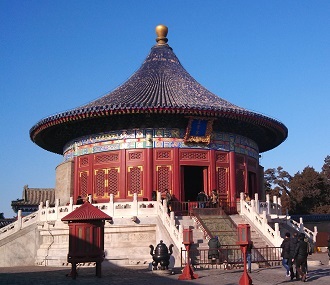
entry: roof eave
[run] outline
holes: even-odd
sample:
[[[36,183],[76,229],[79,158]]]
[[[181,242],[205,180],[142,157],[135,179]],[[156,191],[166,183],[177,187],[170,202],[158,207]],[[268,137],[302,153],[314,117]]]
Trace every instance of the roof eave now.
[[[281,134],[281,138],[277,138],[279,142],[274,144],[275,146],[266,147],[262,152],[272,149],[284,141],[287,137],[288,131],[284,124],[276,120],[259,114],[244,110],[229,108],[214,109],[208,108],[189,108],[184,106],[174,107],[165,107],[160,106],[156,107],[147,107],[143,108],[139,107],[126,107],[108,110],[106,110],[99,108],[93,108],[89,110],[84,109],[66,112],[55,115],[42,120],[30,129],[30,136],[31,140],[39,145],[37,142],[37,138],[42,132],[51,127],[63,125],[63,126],[68,123],[105,117],[109,117],[117,115],[138,114],[181,114],[187,116],[198,116],[218,118],[226,118],[241,121],[268,129],[270,129],[277,133]],[[50,151],[54,151],[50,149],[46,149]],[[61,154],[57,150],[56,153]]]

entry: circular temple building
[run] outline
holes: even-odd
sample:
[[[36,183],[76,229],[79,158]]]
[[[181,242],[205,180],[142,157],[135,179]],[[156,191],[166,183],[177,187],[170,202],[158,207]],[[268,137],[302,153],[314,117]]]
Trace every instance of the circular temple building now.
[[[140,200],[151,200],[156,190],[164,194],[167,189],[172,195],[173,200],[178,202],[195,201],[198,193],[203,190],[208,196],[216,188],[222,203],[234,208],[241,191],[251,196],[257,192],[263,198],[263,168],[259,164],[260,153],[273,149],[287,139],[288,131],[285,125],[278,121],[235,105],[213,94],[200,84],[185,70],[167,42],[167,27],[159,24],[156,28],[156,43],[140,67],[125,83],[106,95],[85,105],[42,119],[30,129],[31,140],[44,149],[54,153],[63,155],[65,161],[56,168],[55,198],[60,199],[62,205],[68,203],[70,198],[84,197],[91,195],[94,202],[108,202],[112,193],[115,201],[131,200],[135,192]]]

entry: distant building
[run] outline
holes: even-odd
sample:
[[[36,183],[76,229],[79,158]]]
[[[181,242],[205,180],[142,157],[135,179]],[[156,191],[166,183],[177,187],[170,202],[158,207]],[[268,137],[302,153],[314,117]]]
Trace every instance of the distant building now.
[[[22,211],[22,215],[25,216],[32,213],[33,212],[37,211],[40,204],[42,202],[45,204],[48,199],[50,207],[55,205],[55,192],[54,188],[30,188],[26,184],[23,189],[22,198],[23,199],[18,199],[11,202],[11,206],[14,212],[16,213],[20,210]]]
[[[16,222],[16,218],[5,218],[3,213],[0,213],[0,228],[4,227],[14,222],[15,220]]]

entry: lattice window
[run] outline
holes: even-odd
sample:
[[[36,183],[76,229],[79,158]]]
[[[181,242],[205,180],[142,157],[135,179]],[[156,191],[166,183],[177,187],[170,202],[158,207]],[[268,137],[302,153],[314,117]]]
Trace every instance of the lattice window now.
[[[142,157],[142,153],[140,152],[131,152],[133,153],[129,153],[129,160],[140,160]]]
[[[157,175],[158,175],[157,179],[158,185],[157,184],[158,192],[159,190],[162,194],[166,190],[172,189],[170,187],[170,167],[166,166],[161,166],[159,167],[158,168]]]
[[[117,195],[119,186],[119,173],[118,169],[114,168],[110,168],[112,169],[109,169],[108,178],[108,186],[109,194],[112,194]]]
[[[245,192],[245,188],[244,171],[242,170],[237,170],[236,177],[236,194],[237,198],[240,197],[240,193],[243,192]]]
[[[217,178],[218,188],[219,194],[227,194],[227,172],[226,168],[218,168],[217,174]]]
[[[186,159],[193,160],[203,160],[207,159],[207,154],[204,152],[182,152],[181,155],[181,159],[185,159],[188,160]]]
[[[216,156],[216,161],[221,162],[227,162],[227,154],[223,153],[218,153]]]
[[[80,161],[80,166],[87,166],[89,163],[88,157],[81,157],[79,161]]]
[[[170,156],[170,151],[161,151],[157,152],[157,159],[161,159],[159,160],[166,159],[170,159],[171,155]]]
[[[97,155],[95,160],[97,161],[95,162],[99,164],[106,163],[117,161],[119,160],[119,156],[116,152],[116,154],[109,154],[101,155]]]
[[[95,187],[94,192],[97,197],[103,197],[106,191],[106,170],[104,169],[100,169],[95,171],[95,178],[94,176],[95,183]]]
[[[141,167],[130,167],[129,169],[128,176],[128,180],[129,190],[130,194],[136,193],[140,194],[142,189],[142,171]]]
[[[236,159],[237,163],[243,165],[244,163],[244,157],[240,156],[237,156]]]
[[[86,197],[88,194],[88,171],[82,171],[84,172],[80,172],[79,177],[79,195],[83,196],[81,197]]]
[[[249,159],[248,161],[248,165],[252,167],[256,167],[256,162],[253,160]]]

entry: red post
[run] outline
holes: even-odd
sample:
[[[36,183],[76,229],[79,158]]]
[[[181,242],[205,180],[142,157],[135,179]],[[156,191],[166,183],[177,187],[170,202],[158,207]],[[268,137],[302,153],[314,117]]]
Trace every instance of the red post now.
[[[251,239],[250,230],[250,225],[248,224],[240,224],[237,226],[238,238],[238,243],[240,246],[241,250],[243,254],[244,266],[243,274],[240,279],[239,281],[239,285],[252,285],[252,280],[247,271],[246,264],[247,266],[246,255],[247,247]]]
[[[197,279],[199,275],[195,274],[194,274],[192,266],[190,263],[190,256],[189,251],[190,253],[190,247],[193,242],[192,230],[190,229],[184,229],[183,232],[183,243],[185,246],[187,254],[187,259],[186,264],[181,275],[179,276],[178,280],[188,280]]]
[[[247,266],[246,255],[247,245],[241,245],[240,247],[242,251],[243,255],[244,263],[244,269],[243,274],[240,279],[239,284],[240,285],[252,285],[252,280],[247,271]]]

